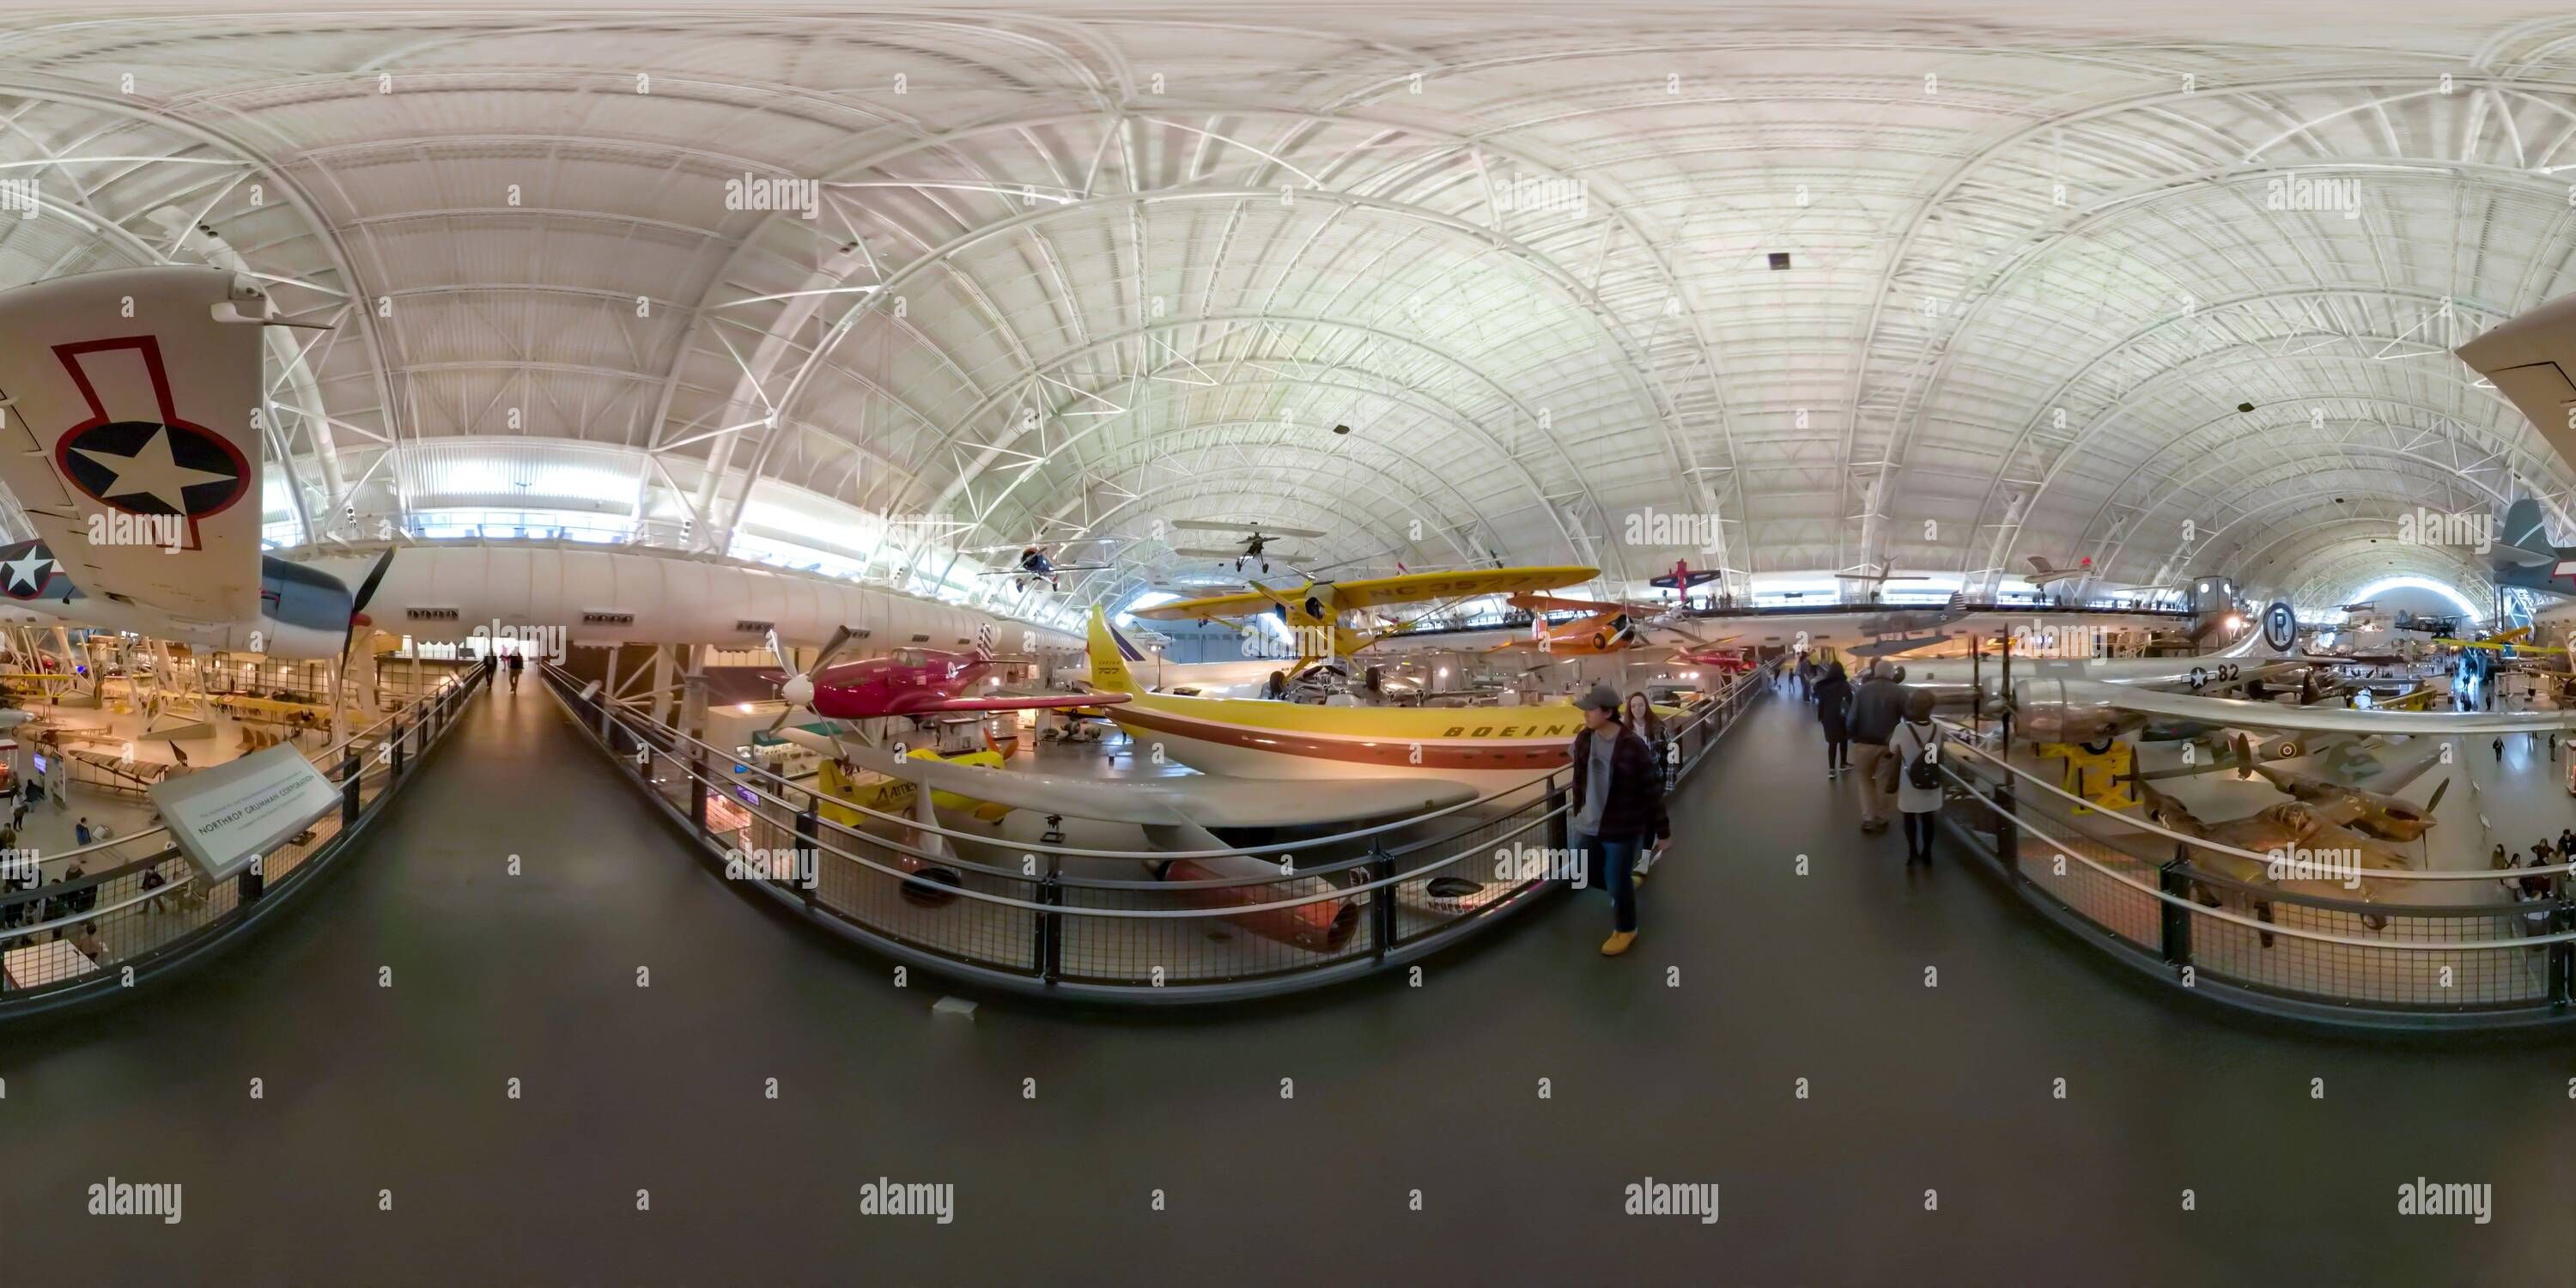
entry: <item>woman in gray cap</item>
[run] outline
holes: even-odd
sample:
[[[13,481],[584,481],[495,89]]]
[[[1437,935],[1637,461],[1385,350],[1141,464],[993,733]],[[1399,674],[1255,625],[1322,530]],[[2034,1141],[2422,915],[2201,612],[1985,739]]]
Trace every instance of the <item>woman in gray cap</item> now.
[[[1573,792],[1569,822],[1569,844],[1586,855],[1588,868],[1600,886],[1610,892],[1614,906],[1614,932],[1601,948],[1604,956],[1625,953],[1637,936],[1635,877],[1639,853],[1650,844],[1658,856],[1669,846],[1671,831],[1663,800],[1662,779],[1645,740],[1620,722],[1620,696],[1606,684],[1598,683],[1574,701],[1586,725],[1576,736],[1572,750]]]

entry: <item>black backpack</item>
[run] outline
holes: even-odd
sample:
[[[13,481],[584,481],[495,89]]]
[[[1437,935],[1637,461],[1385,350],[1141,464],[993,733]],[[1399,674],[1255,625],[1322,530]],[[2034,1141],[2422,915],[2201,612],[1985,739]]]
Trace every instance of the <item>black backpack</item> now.
[[[1940,787],[1940,776],[1934,751],[1941,739],[1940,732],[1936,726],[1930,742],[1908,762],[1906,773],[1907,783],[1915,788],[1928,790]]]

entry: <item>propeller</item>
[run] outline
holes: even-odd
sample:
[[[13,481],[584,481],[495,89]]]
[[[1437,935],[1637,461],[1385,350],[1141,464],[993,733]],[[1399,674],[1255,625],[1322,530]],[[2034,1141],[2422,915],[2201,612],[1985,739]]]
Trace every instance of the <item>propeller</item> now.
[[[341,686],[347,683],[350,659],[353,654],[361,625],[373,626],[364,610],[379,586],[396,553],[396,547],[388,545],[375,562],[353,596],[349,621],[344,631],[343,648],[337,659],[333,677],[331,708],[336,713],[342,698]]]
[[[396,548],[389,545],[378,558],[353,597],[350,621],[344,635],[344,644],[341,656],[344,669],[348,657],[353,649],[358,627],[362,624],[372,624],[364,613],[396,554]]]
[[[2423,808],[2423,814],[2428,820],[2434,815],[2444,795],[2452,784],[2453,779],[2446,776],[2437,786]]]
[[[838,627],[821,650],[812,666],[803,673],[797,673],[773,627],[766,635],[767,648],[788,678],[780,684],[779,695],[786,707],[766,731],[774,734],[797,709],[810,707],[815,691],[815,679],[852,637],[852,632],[844,625]]]

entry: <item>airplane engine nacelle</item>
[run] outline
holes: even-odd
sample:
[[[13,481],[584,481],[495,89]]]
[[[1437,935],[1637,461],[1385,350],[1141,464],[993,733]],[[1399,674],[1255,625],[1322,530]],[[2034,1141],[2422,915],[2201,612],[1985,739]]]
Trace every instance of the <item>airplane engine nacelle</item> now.
[[[348,586],[332,574],[272,557],[263,557],[262,613],[255,626],[234,629],[236,649],[292,659],[331,659],[341,656],[354,613],[354,598]],[[259,633],[256,643],[246,637],[251,630]]]

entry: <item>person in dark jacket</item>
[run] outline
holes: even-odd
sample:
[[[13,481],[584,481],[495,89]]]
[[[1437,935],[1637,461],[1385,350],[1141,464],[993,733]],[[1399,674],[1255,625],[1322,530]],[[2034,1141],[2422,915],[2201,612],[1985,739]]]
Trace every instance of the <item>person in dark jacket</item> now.
[[[1875,833],[1887,828],[1888,790],[1881,785],[1879,765],[1887,753],[1888,742],[1903,718],[1907,692],[1887,665],[1874,661],[1865,673],[1864,682],[1852,697],[1848,726],[1851,739],[1857,746],[1857,771],[1863,786],[1862,830]]]
[[[1645,740],[1664,779],[1668,791],[1672,785],[1672,777],[1676,767],[1663,721],[1654,711],[1649,697],[1642,691],[1632,691],[1625,700],[1622,723]]]
[[[1829,780],[1836,778],[1850,768],[1850,749],[1848,721],[1852,690],[1842,663],[1838,660],[1827,664],[1824,678],[1817,684],[1817,711],[1826,742]]]
[[[1813,659],[1806,652],[1802,651],[1798,654],[1797,673],[1801,700],[1814,701],[1813,687],[1817,673],[1817,668]]]
[[[1572,745],[1572,790],[1568,819],[1569,845],[1586,855],[1587,866],[1614,901],[1614,932],[1601,948],[1602,955],[1615,956],[1627,951],[1638,935],[1634,880],[1640,852],[1650,844],[1658,856],[1669,846],[1671,830],[1663,799],[1662,779],[1644,739],[1620,721],[1620,697],[1606,684],[1597,684],[1574,702],[1586,723]]]

